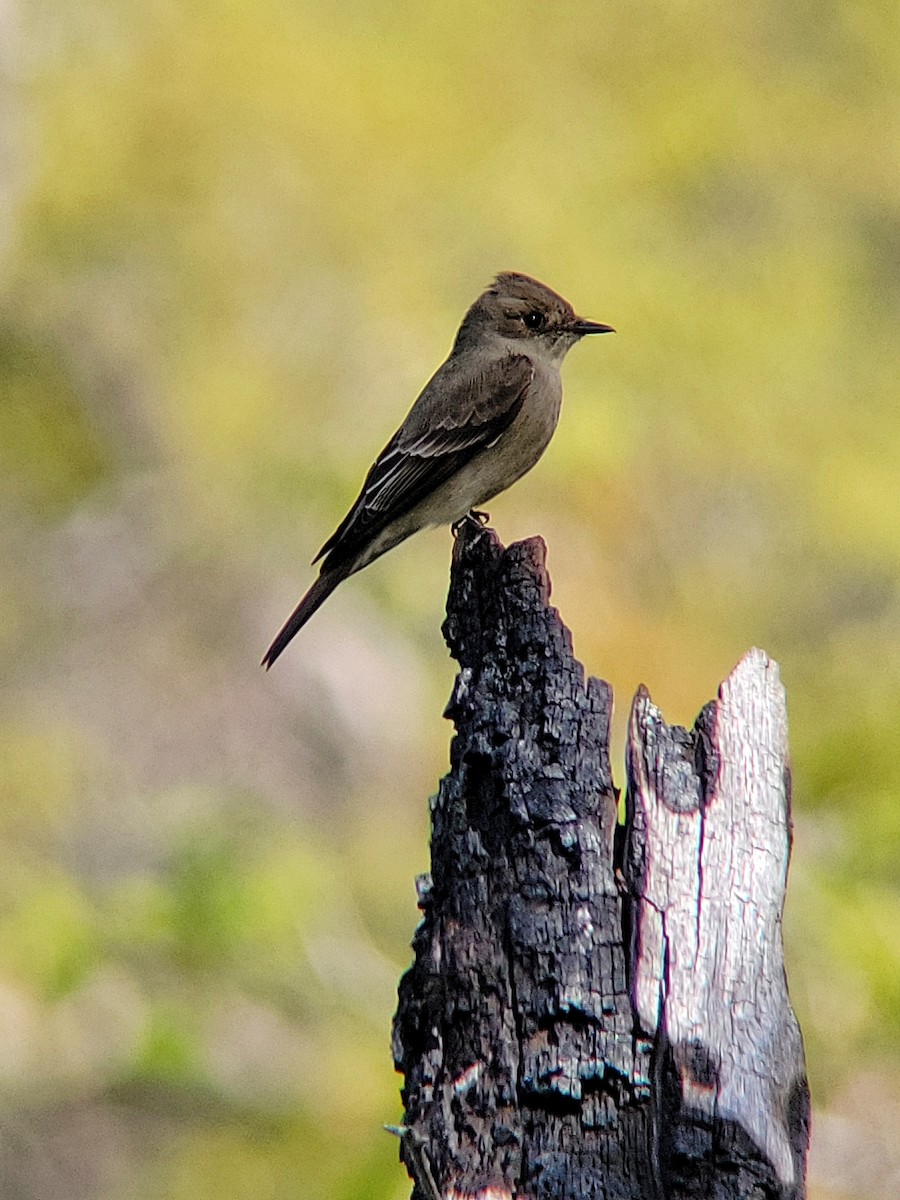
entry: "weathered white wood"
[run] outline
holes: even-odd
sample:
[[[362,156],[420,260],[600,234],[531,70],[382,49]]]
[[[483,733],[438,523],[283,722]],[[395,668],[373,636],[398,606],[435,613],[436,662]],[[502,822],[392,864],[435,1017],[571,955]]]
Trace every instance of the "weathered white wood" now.
[[[628,742],[629,814],[626,874],[633,897],[632,1000],[643,1031],[667,1044],[680,1087],[685,1129],[730,1122],[747,1135],[776,1175],[783,1194],[802,1194],[808,1113],[802,1042],[788,996],[783,959],[781,924],[790,848],[790,797],[785,696],[776,664],[756,648],[744,657],[720,690],[718,701],[704,710],[693,733],[667,725],[643,688],[632,707]],[[681,1154],[692,1139],[682,1138]]]

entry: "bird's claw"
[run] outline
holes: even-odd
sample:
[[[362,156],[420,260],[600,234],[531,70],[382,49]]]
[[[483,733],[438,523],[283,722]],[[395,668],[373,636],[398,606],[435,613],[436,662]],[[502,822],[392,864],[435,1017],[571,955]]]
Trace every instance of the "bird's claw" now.
[[[458,539],[461,535],[466,526],[473,526],[477,532],[475,541],[484,530],[488,523],[490,518],[488,513],[480,510],[470,510],[465,516],[451,525],[451,530],[454,538]]]

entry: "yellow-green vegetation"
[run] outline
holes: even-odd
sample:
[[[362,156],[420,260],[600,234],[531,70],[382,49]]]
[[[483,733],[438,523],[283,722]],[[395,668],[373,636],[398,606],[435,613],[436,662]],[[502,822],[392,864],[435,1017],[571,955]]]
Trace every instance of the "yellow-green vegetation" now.
[[[344,513],[367,467],[444,353],[465,307],[498,269],[529,271],[620,332],[571,354],[561,430],[537,471],[491,507],[501,537],[546,536],[555,596],[585,664],[616,687],[619,729],[636,683],[645,681],[669,718],[689,722],[748,645],[758,643],[781,662],[791,710],[797,832],[786,922],[790,983],[807,1042],[815,1111],[874,1126],[900,1095],[900,139],[900,8],[873,0],[579,4],[147,0],[0,1],[0,984],[0,1193],[23,1200],[291,1200],[296,1197],[396,1198],[409,1193],[383,1122],[399,1117],[388,1028],[415,918],[413,875],[427,866],[427,798],[445,764],[448,729],[439,717],[452,674],[439,633],[450,543],[445,531],[421,536],[340,589],[268,677],[255,663],[311,574],[306,564]]]

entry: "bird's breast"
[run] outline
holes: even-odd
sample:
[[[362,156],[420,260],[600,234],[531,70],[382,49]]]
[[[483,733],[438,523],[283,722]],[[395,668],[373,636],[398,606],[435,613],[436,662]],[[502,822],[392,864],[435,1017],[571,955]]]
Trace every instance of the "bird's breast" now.
[[[527,390],[523,405],[518,416],[504,435],[520,457],[523,463],[527,463],[526,469],[534,464],[549,444],[559,420],[562,395],[561,378],[558,370],[549,369],[536,362],[533,381]]]
[[[454,505],[460,508],[460,514],[485,502],[508,488],[535,465],[549,444],[559,419],[562,392],[559,373],[535,364],[535,374],[519,413],[508,429],[490,446],[485,449],[460,471],[452,487]]]

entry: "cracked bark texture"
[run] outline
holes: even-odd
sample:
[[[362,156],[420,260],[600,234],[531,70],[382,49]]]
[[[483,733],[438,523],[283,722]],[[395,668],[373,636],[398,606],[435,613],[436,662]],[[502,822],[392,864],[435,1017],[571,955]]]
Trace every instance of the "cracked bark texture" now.
[[[543,541],[535,538],[504,549],[492,531],[465,527],[456,543],[444,633],[460,669],[446,713],[456,724],[449,771],[432,803],[432,872],[418,881],[422,919],[414,939],[415,963],[402,979],[394,1028],[394,1060],[405,1078],[401,1155],[414,1181],[413,1199],[552,1200],[693,1197],[802,1198],[808,1115],[802,1047],[784,983],[780,922],[789,845],[784,703],[775,666],[757,651],[747,657],[691,732],[666,726],[643,689],[634,702],[629,739],[628,822],[617,834],[617,797],[610,775],[608,740],[612,698],[607,683],[586,678],[550,596]]]

